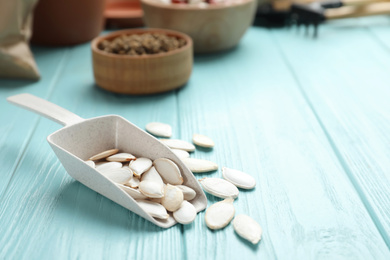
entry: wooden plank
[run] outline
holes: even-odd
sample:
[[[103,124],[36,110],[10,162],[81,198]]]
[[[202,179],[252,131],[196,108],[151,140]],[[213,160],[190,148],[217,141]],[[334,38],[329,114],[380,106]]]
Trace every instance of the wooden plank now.
[[[216,146],[212,151],[197,150],[192,157],[208,159],[216,162],[220,165],[238,169],[253,175],[257,182],[257,187],[252,191],[240,191],[239,199],[235,201],[236,214],[248,214],[260,223],[264,230],[263,238],[259,246],[253,246],[236,236],[231,225],[220,231],[212,231],[206,228],[203,211],[193,224],[184,227],[186,255],[188,259],[205,259],[209,258],[230,259],[384,259],[389,258],[389,250],[334,152],[315,115],[302,95],[296,82],[268,31],[260,28],[252,28],[246,35],[237,49],[226,53],[196,57],[193,75],[190,84],[179,93],[180,126],[181,138],[189,141],[192,134],[197,132],[210,136],[215,140]],[[278,34],[278,42],[283,41],[287,46],[292,37],[281,30]],[[198,174],[199,178],[208,176],[221,177],[220,171],[214,173]],[[316,49],[311,39],[303,38],[302,42]],[[330,59],[326,53],[320,52],[317,56]],[[210,204],[218,200],[208,195]],[[305,46],[299,52],[303,52],[310,47]],[[323,72],[327,66],[322,66]]]
[[[376,18],[367,19],[339,21],[323,27],[319,39],[310,41],[292,33],[288,34],[281,31],[274,31],[275,38],[303,93],[318,119],[329,142],[335,151],[342,166],[351,182],[355,187],[361,199],[388,246],[390,246],[390,195],[389,191],[390,181],[390,163],[388,159],[390,155],[389,123],[390,101],[390,77],[389,73],[390,61],[389,51],[367,29],[371,20],[376,27]],[[389,37],[388,33],[382,37]],[[390,24],[387,19],[387,28]],[[353,24],[357,26],[346,26]]]
[[[33,49],[37,59],[37,64],[41,73],[42,77],[40,81],[36,82],[21,80],[10,80],[0,79],[0,120],[2,123],[0,126],[0,153],[0,161],[9,163],[2,166],[0,170],[1,177],[0,180],[0,198],[5,190],[20,160],[31,137],[32,133],[38,122],[38,116],[25,114],[23,111],[11,105],[6,102],[6,97],[23,92],[28,92],[34,94],[41,94],[42,97],[48,97],[60,74],[66,58],[65,56],[67,49],[53,49],[37,47]]]
[[[36,129],[7,190],[2,199],[0,209],[0,234],[0,258],[20,259],[24,258],[35,259],[92,259],[113,259],[132,258],[161,259],[162,255],[168,259],[182,259],[182,239],[180,225],[164,230],[155,226],[82,185],[68,176],[45,140],[46,136],[60,128],[60,126],[45,119],[41,119]],[[145,97],[134,97],[115,95],[99,89],[94,85],[92,73],[89,44],[73,47],[68,58],[68,62],[52,92],[50,100],[85,118],[109,114],[118,114],[143,127],[148,121],[162,121],[175,126],[177,121],[176,108],[176,98],[174,92],[165,94]],[[24,117],[32,116],[31,112],[21,111]]]

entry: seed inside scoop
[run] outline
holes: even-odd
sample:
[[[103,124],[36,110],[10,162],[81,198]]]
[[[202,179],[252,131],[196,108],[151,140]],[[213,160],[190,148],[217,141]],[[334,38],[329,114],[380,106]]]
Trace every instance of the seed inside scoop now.
[[[164,185],[163,181],[160,175],[155,168],[156,167],[151,167],[149,170],[142,174],[142,181],[146,181],[146,180],[155,182],[161,184],[159,185]]]
[[[251,189],[255,187],[256,183],[255,179],[251,176],[248,174],[241,171],[236,170],[225,167],[223,167],[222,170],[222,174],[223,178],[232,183],[236,186],[240,188],[247,189]]]
[[[126,186],[119,184],[117,184],[119,188],[120,187],[122,189],[133,198],[137,200],[138,199],[146,199],[147,197],[141,193],[138,189],[136,189]]]
[[[214,204],[211,206],[206,210],[205,219],[206,225],[211,229],[220,229],[228,225],[233,218],[235,213],[235,209],[233,205],[233,203],[234,199],[230,198],[228,198],[224,200]]]
[[[101,174],[108,178],[112,181],[116,183],[123,184],[127,183],[132,177],[133,176],[131,171],[127,168],[120,168],[112,170],[101,172]]]
[[[196,192],[191,188],[187,186],[183,185],[176,185],[176,187],[180,189],[183,193],[184,200],[190,201],[196,197]]]
[[[153,217],[161,219],[168,219],[169,216],[165,208],[160,204],[155,202],[144,200],[136,200],[139,206],[142,208],[149,214]]]
[[[88,161],[85,161],[86,164],[93,168],[95,168],[95,164],[94,161],[86,160]]]
[[[218,169],[218,165],[215,163],[211,161],[201,159],[189,158],[183,158],[182,160],[185,165],[193,172],[195,173],[199,173],[213,171]]]
[[[190,203],[187,201],[183,201],[179,209],[173,213],[173,216],[175,220],[179,223],[184,224],[188,224],[194,221],[194,220],[196,216],[196,210],[194,206]]]
[[[133,161],[130,163],[129,168],[133,171],[134,175],[139,176],[140,176],[152,166],[152,162],[150,159],[146,158],[137,158],[137,159]]]
[[[108,161],[115,162],[127,162],[133,160],[137,159],[136,158],[135,156],[129,153],[119,153],[112,155],[105,159]]]
[[[198,134],[194,134],[192,138],[193,143],[196,145],[207,148],[211,148],[215,145],[213,140],[210,138],[204,135]]]
[[[168,159],[164,158],[161,158],[154,160],[153,163],[157,171],[160,175],[167,183],[175,185],[179,185],[183,183],[183,179],[181,175],[180,170],[176,164],[172,161]]]
[[[254,244],[256,244],[261,240],[262,230],[261,226],[254,220],[250,217],[246,215],[237,215],[233,221],[233,226],[238,235]]]
[[[110,149],[95,155],[89,158],[89,160],[95,161],[93,160],[99,160],[107,157],[111,155],[115,154],[120,150],[116,149]]]
[[[169,211],[173,212],[179,209],[180,206],[183,201],[183,192],[178,188],[169,184],[167,184],[164,189],[165,190],[164,195],[164,196],[161,201],[161,204]]]
[[[151,122],[146,125],[146,127],[145,127],[148,132],[156,136],[167,137],[171,137],[172,135],[172,128],[170,125],[158,122]]]
[[[156,182],[150,181],[141,181],[139,185],[139,190],[146,196],[150,198],[162,198],[164,195],[164,186]]]
[[[195,150],[195,146],[192,144],[182,140],[174,139],[161,139],[159,140],[170,148],[173,149],[177,149],[184,150],[190,152]]]
[[[220,198],[227,198],[232,197],[230,198],[235,198],[239,195],[239,191],[236,186],[235,186],[231,183],[223,179],[217,178],[203,178],[199,180],[204,190],[209,193]]]
[[[96,171],[97,169],[100,173],[101,172],[109,171],[117,169],[122,168],[122,163],[118,162],[101,162],[103,163],[98,163],[96,166]]]

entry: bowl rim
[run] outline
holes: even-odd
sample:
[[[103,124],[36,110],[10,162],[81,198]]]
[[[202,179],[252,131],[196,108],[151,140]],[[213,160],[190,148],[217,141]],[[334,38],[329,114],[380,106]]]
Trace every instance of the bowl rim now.
[[[210,10],[216,10],[230,8],[248,4],[253,2],[256,0],[247,0],[235,1],[231,2],[229,1],[216,4],[209,5],[206,7],[200,7],[195,5],[183,4],[168,4],[160,2],[158,2],[154,0],[140,0],[141,4],[145,4],[150,6],[173,10],[201,10],[205,11]]]
[[[191,37],[186,34],[173,30],[164,29],[158,28],[144,28],[140,29],[128,29],[115,31],[104,35],[99,36],[94,38],[91,43],[91,47],[92,51],[101,55],[114,58],[121,59],[135,59],[133,60],[142,59],[149,59],[160,58],[166,56],[168,56],[185,51],[190,48],[192,49],[193,43]],[[176,49],[172,51],[159,53],[155,54],[141,55],[134,56],[115,54],[106,52],[98,48],[98,43],[104,40],[114,38],[124,34],[128,35],[133,34],[152,33],[157,32],[163,33],[170,36],[174,36],[182,38],[186,40],[186,44],[180,48]]]

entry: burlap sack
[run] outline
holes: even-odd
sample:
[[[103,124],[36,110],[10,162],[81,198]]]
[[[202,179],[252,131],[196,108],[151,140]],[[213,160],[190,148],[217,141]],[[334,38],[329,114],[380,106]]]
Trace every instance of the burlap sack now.
[[[31,34],[33,8],[38,0],[0,0],[0,77],[13,78],[35,79],[39,79],[39,72],[28,44]]]

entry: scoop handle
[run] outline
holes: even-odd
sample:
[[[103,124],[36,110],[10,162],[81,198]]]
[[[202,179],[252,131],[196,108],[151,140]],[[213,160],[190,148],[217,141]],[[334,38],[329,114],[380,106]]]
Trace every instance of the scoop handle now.
[[[31,111],[43,116],[64,126],[72,125],[79,122],[84,121],[84,119],[73,113],[59,106],[48,101],[27,93],[15,95],[7,98],[7,101],[15,105]]]

